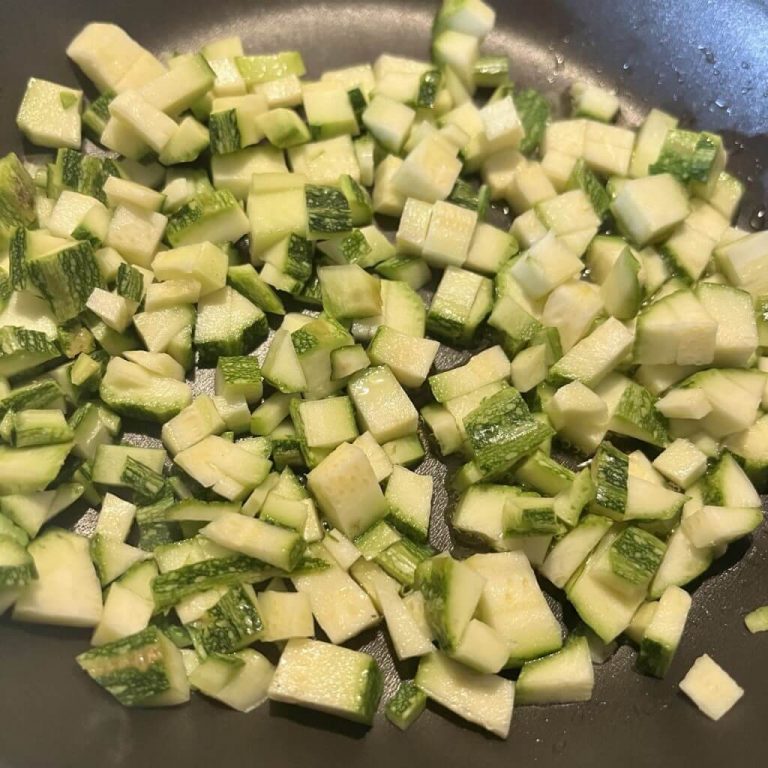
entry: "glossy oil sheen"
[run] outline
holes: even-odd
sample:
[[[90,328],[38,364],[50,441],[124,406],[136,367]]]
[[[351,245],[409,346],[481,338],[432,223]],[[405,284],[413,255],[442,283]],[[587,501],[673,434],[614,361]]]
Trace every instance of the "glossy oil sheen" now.
[[[751,542],[738,542],[697,587],[685,636],[665,682],[643,677],[633,671],[634,653],[626,646],[596,672],[596,690],[590,703],[555,707],[518,707],[509,738],[505,743],[432,708],[404,735],[379,716],[372,730],[286,705],[269,704],[245,716],[197,696],[189,706],[163,711],[127,710],[115,702],[78,670],[73,657],[86,647],[88,632],[0,622],[0,768],[143,768],[363,766],[370,768],[453,766],[615,767],[754,766],[765,764],[765,719],[768,712],[768,647],[763,636],[750,636],[743,625],[743,614],[768,601],[768,534],[765,524]],[[744,227],[765,202],[768,172],[768,6],[760,0],[642,0],[636,3],[611,0],[497,0],[498,22],[486,48],[510,55],[515,81],[548,90],[555,100],[572,79],[583,76],[619,89],[624,115],[634,125],[651,105],[679,114],[685,124],[722,132],[731,151],[730,169],[751,185],[739,219]],[[184,1],[5,0],[0,41],[0,148],[23,149],[12,121],[27,77],[33,75],[75,85],[79,78],[64,58],[65,45],[87,20],[115,21],[157,54],[193,48],[214,37],[239,33],[251,52],[300,48],[312,73],[373,58],[383,51],[425,57],[434,3],[422,2],[296,2],[244,0]],[[677,691],[677,683],[697,657],[707,651],[747,690],[743,700],[716,725],[703,716]],[[447,541],[446,511],[454,501],[444,489],[445,468],[429,459],[438,479],[433,529],[438,540]],[[388,658],[384,639],[370,634],[352,644]],[[384,663],[387,696],[395,689],[392,661]],[[437,360],[441,369],[456,363],[456,356],[444,351]],[[196,382],[198,392],[211,384],[207,373]],[[404,665],[399,672],[412,677],[414,668]]]

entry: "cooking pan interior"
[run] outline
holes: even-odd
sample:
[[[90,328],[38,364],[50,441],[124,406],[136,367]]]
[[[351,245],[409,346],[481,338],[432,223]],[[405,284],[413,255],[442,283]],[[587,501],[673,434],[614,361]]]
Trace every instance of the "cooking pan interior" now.
[[[768,601],[768,531],[764,525],[751,542],[737,543],[697,587],[688,628],[667,680],[659,682],[633,672],[634,653],[626,646],[597,671],[594,698],[589,704],[516,709],[508,742],[489,737],[432,708],[404,735],[380,718],[371,732],[313,712],[272,704],[244,716],[197,696],[187,707],[162,712],[123,709],[77,669],[73,657],[87,646],[87,632],[0,622],[0,767],[5,768],[115,768],[261,764],[267,766],[352,765],[449,765],[626,766],[739,763],[754,766],[764,761],[764,715],[768,710],[768,636],[749,636],[742,623],[744,613]],[[749,184],[740,216],[741,226],[763,227],[768,169],[768,8],[759,0],[683,0],[635,3],[612,0],[497,1],[498,25],[486,42],[489,51],[509,54],[515,81],[550,93],[555,104],[570,81],[582,76],[619,90],[623,119],[635,125],[652,105],[681,116],[682,123],[721,132],[731,154],[729,169]],[[370,2],[206,1],[120,0],[106,4],[83,0],[4,2],[4,24],[0,36],[0,150],[30,150],[21,145],[13,120],[27,76],[36,76],[74,85],[79,77],[63,55],[67,43],[86,21],[113,20],[157,54],[194,48],[215,37],[238,33],[254,53],[300,48],[313,75],[327,68],[371,60],[384,51],[425,58],[434,4],[423,0]],[[677,692],[676,684],[696,657],[707,651],[747,689],[744,700],[722,721],[713,725]],[[387,658],[385,640],[370,634],[356,644]],[[446,492],[438,491],[435,530],[445,532]],[[395,683],[391,661],[386,663],[389,693]],[[439,485],[445,469],[432,461]]]

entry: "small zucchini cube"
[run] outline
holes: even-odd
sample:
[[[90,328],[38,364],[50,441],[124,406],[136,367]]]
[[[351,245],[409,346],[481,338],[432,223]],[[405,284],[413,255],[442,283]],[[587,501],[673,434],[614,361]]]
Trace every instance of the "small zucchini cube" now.
[[[315,709],[367,725],[371,725],[381,694],[382,686],[381,675],[377,662],[367,654],[309,639],[291,639],[286,646],[277,667],[269,689],[270,699]]]
[[[17,126],[31,142],[39,146],[55,148],[64,147],[79,149],[81,141],[81,121],[82,91],[59,85],[42,79],[30,78],[16,118]]]
[[[348,538],[354,538],[387,514],[387,504],[371,465],[364,451],[359,447],[343,442],[307,475],[307,484],[325,517]]]

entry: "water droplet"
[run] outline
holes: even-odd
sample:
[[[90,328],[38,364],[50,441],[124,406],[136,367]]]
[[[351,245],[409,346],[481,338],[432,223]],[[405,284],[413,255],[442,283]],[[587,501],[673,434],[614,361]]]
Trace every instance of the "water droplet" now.
[[[570,41],[570,37],[567,35],[566,35],[562,38],[562,42],[567,45]]]
[[[766,228],[767,223],[768,224],[766,206],[759,206],[752,214],[749,220],[749,226],[756,231],[761,231]]]
[[[741,64],[741,68],[746,70],[750,69],[751,64],[747,61],[742,61]]]
[[[721,109],[725,109],[728,105],[726,101],[721,97],[718,97],[714,102],[715,106],[716,106]]]
[[[713,73],[715,76],[719,76],[720,74],[720,72],[719,68],[715,67],[714,69],[713,67]]]
[[[683,74],[680,70],[676,69],[674,69],[674,70],[676,77],[677,83],[682,84],[685,80],[685,78]]]
[[[565,61],[564,57],[560,54],[556,52],[555,57],[555,71],[559,71],[563,69]]]
[[[622,69],[625,71],[630,71],[631,69],[631,64],[628,62],[624,62],[622,66]]]
[[[705,46],[698,46],[698,50],[702,53],[707,63],[712,64],[716,63],[716,57],[713,51]]]
[[[735,155],[741,153],[745,148],[744,144],[738,140],[734,140],[731,148],[729,151],[731,155]]]

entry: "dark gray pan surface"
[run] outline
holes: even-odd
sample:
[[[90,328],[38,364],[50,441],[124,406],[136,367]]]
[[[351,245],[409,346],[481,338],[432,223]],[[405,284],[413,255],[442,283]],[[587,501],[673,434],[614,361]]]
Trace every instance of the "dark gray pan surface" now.
[[[738,543],[696,590],[687,633],[666,681],[661,682],[638,676],[632,669],[634,654],[627,646],[598,671],[594,699],[589,704],[516,709],[509,741],[502,742],[435,710],[428,711],[407,734],[401,734],[381,718],[370,732],[325,716],[281,705],[268,705],[247,716],[235,713],[197,696],[187,707],[163,711],[125,710],[80,673],[72,659],[88,644],[86,632],[0,622],[0,768],[185,768],[237,766],[293,767],[326,766],[534,766],[602,767],[753,766],[766,765],[768,698],[768,635],[750,636],[742,624],[743,613],[768,602],[768,530],[765,524],[751,542]],[[760,0],[643,0],[634,3],[611,0],[496,1],[499,23],[487,42],[490,50],[510,54],[515,80],[557,94],[581,74],[619,89],[625,118],[635,124],[651,105],[679,114],[685,123],[723,133],[731,153],[730,169],[750,184],[739,223],[763,226],[768,176],[768,6]],[[224,34],[240,34],[250,50],[266,52],[299,47],[312,72],[374,58],[383,51],[425,57],[434,3],[421,1],[295,3],[279,0],[161,1],[5,0],[0,38],[0,149],[23,149],[12,121],[28,75],[74,84],[77,78],[64,56],[65,45],[87,20],[116,21],[156,53],[187,49]],[[747,690],[743,701],[717,725],[710,722],[677,692],[676,684],[697,656],[708,651]],[[381,652],[384,640],[365,636],[359,644]],[[435,530],[441,533],[444,508],[437,510]]]

